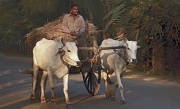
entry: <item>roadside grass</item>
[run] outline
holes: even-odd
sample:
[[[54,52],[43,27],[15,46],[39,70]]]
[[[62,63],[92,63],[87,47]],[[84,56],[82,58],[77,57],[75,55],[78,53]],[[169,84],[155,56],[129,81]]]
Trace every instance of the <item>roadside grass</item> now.
[[[143,68],[139,69],[141,68],[136,68],[136,65],[130,65],[127,70],[126,74],[124,75],[130,75],[134,76],[132,75],[147,77],[151,77],[160,79],[165,80],[167,80],[171,82],[176,82],[180,84],[180,76],[165,75],[163,75],[153,74],[153,71],[149,70],[151,71],[145,71],[147,72],[143,71]]]
[[[8,56],[13,57],[31,57],[33,56],[29,54],[25,54],[16,52],[11,51],[13,52],[5,51],[0,51],[0,55]]]

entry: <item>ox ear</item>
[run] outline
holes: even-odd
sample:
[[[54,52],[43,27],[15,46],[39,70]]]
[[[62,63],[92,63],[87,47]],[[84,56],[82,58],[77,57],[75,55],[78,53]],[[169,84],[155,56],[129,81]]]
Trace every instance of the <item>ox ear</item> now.
[[[137,40],[137,44],[141,41],[139,40]],[[137,45],[137,49],[138,48],[142,48],[141,47]]]
[[[128,46],[128,39],[126,38],[123,39],[125,43],[125,46]]]
[[[120,56],[122,56],[120,52],[116,49],[113,50],[115,53],[116,54]]]
[[[64,54],[65,50],[64,52],[63,48],[59,48],[57,54],[56,52],[56,56],[60,54],[60,55]]]
[[[114,52],[119,55],[119,54],[118,50],[114,49],[113,50]]]

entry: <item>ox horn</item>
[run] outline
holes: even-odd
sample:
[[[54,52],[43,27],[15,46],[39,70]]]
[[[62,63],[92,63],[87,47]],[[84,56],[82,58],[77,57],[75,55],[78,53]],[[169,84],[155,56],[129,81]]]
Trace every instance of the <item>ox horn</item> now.
[[[137,40],[137,44],[141,41],[139,40]],[[138,48],[142,48],[141,47],[137,45],[137,49]]]
[[[137,40],[137,43],[141,42],[139,41],[141,40]]]
[[[61,42],[63,45],[64,46],[65,46],[65,42],[63,38],[62,37]]]

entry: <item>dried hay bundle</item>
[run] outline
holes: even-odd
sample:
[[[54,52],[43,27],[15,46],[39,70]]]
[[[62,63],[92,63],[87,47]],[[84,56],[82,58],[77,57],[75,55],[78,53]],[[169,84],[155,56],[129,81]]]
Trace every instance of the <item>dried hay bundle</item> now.
[[[93,24],[88,21],[86,21],[86,30],[87,44],[88,47],[98,47],[97,39],[100,37],[100,33],[101,31],[97,29],[97,27],[93,25]]]
[[[90,22],[86,20],[86,32],[87,36],[86,34],[87,37],[91,36],[95,36],[99,34],[100,30],[99,32],[96,26],[95,26]]]
[[[125,37],[126,39],[125,33],[125,29],[121,28],[119,31],[118,33],[117,31],[117,35],[116,39],[120,41],[124,39]]]
[[[65,16],[61,16],[54,21],[48,23],[42,27],[37,28],[33,30],[29,33],[24,36],[25,40],[25,43],[28,49],[32,50],[35,45],[37,41],[42,40],[40,39],[44,38],[52,40],[56,40],[58,38],[63,38],[64,36],[63,32],[62,31],[62,25],[63,17]],[[86,22],[86,30],[87,42],[88,46],[97,46],[97,38],[95,37],[98,37],[100,32],[93,24],[87,21]]]

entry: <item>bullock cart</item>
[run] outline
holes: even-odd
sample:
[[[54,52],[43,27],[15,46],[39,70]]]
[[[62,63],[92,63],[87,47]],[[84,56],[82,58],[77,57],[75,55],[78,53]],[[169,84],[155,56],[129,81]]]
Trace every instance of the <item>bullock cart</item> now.
[[[90,59],[86,60],[82,60],[80,61],[84,64],[80,67],[72,67],[68,70],[72,73],[75,71],[82,74],[83,81],[86,88],[89,94],[91,94],[93,96],[97,94],[99,90],[100,86],[101,78],[101,69],[102,71],[100,59],[99,53],[100,55],[101,50],[118,49],[126,48],[123,46],[115,46],[113,47],[78,47],[79,50],[83,50],[90,51],[89,55]],[[38,73],[36,88],[36,95],[39,95],[39,97],[41,92],[40,89],[40,83],[42,75],[42,71],[39,72],[41,73]],[[33,75],[33,70],[27,70],[25,71],[20,71],[20,73],[25,74],[29,74]],[[47,78],[46,78],[44,86],[46,87]]]
[[[91,23],[87,21],[86,22],[86,28],[87,46],[89,47],[80,47],[77,49],[81,50],[85,50],[89,52],[89,59],[87,60],[82,60],[80,59],[83,64],[80,68],[70,67],[69,72],[70,70],[70,73],[75,71],[81,72],[84,84],[87,90],[92,96],[97,94],[99,90],[100,86],[101,76],[101,67],[100,58],[99,54],[101,50],[114,49],[118,49],[123,48],[122,46],[116,47],[98,47],[97,40],[98,38],[99,40],[100,32],[102,31],[100,31]],[[63,16],[60,16],[59,18],[54,21],[48,23],[42,27],[37,28],[33,30],[26,34],[22,40],[24,41],[26,46],[25,46],[29,54],[30,53],[31,53],[33,49],[37,42],[44,38],[52,40],[54,40],[65,37],[64,36],[64,34],[62,31],[62,22]],[[36,95],[40,96],[40,85],[42,74],[43,74],[42,71],[39,71],[36,84]],[[19,71],[20,73],[25,74],[31,74],[33,77],[33,71],[32,69],[28,69],[30,70]],[[44,85],[46,86],[47,77]]]

